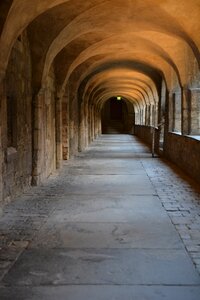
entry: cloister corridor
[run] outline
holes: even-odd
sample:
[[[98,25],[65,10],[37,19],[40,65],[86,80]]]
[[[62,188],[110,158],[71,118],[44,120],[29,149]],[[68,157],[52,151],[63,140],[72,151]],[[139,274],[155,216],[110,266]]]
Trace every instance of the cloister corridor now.
[[[108,134],[99,136],[84,152],[80,153],[73,159],[65,162],[63,167],[57,176],[51,176],[42,186],[34,187],[4,208],[3,216],[0,220],[0,229],[4,236],[5,245],[0,266],[1,283],[0,288],[0,299],[29,300],[67,300],[144,300],[200,300],[200,266],[199,235],[200,213],[200,195],[197,185],[187,177],[176,167],[157,157],[152,158],[149,148],[133,135]]]
[[[200,300],[200,0],[0,0],[0,300]]]

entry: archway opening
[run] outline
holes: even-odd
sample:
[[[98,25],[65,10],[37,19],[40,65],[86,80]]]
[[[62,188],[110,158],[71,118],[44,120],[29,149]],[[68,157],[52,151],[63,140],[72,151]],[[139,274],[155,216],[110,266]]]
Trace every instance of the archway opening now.
[[[122,134],[129,133],[129,130],[127,122],[128,120],[128,108],[126,102],[120,97],[113,97],[109,99],[108,99],[104,105],[102,111],[101,117],[102,125],[102,133],[105,134]]]

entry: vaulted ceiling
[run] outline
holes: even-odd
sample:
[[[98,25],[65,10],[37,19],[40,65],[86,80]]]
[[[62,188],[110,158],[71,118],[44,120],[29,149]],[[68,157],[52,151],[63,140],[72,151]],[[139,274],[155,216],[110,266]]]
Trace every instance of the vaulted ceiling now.
[[[11,50],[18,36],[26,29],[29,36],[33,62],[33,80],[35,92],[39,90],[45,83],[48,73],[53,63],[56,74],[57,83],[60,93],[65,90],[66,85],[70,85],[74,94],[78,93],[79,97],[83,98],[87,97],[91,102],[102,103],[110,97],[120,95],[134,103],[136,107],[144,103],[156,103],[158,99],[158,92],[162,78],[166,83],[167,89],[171,89],[191,84],[190,79],[192,72],[199,67],[200,61],[199,51],[200,47],[200,0],[182,0],[104,0],[33,0],[8,0],[0,2],[0,24],[1,28],[0,55],[1,77],[6,70]],[[191,64],[186,63],[186,57],[190,57]]]

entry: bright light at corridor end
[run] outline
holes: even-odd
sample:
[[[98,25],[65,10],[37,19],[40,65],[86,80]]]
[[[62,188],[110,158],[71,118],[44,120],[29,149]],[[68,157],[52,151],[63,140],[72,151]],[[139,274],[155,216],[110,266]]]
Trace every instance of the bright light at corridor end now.
[[[119,101],[123,98],[121,96],[117,96],[117,100]]]

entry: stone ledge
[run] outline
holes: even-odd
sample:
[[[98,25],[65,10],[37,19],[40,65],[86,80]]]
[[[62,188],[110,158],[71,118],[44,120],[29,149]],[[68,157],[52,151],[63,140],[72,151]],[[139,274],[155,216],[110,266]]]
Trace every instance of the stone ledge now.
[[[186,135],[186,137],[197,140],[198,141],[200,141],[200,135]]]

